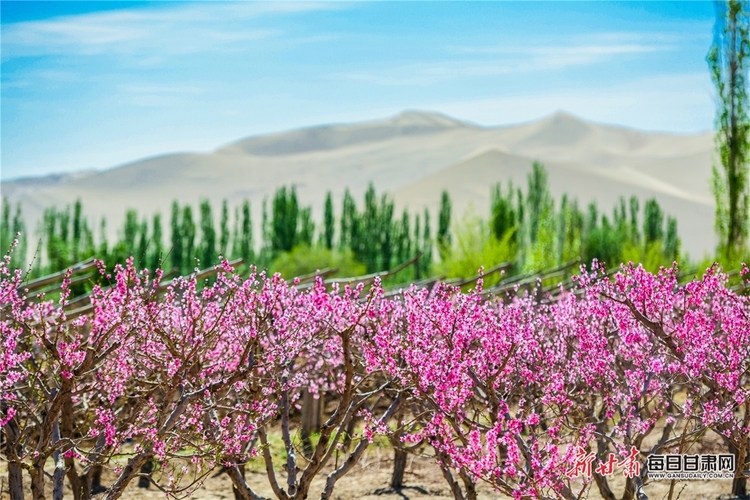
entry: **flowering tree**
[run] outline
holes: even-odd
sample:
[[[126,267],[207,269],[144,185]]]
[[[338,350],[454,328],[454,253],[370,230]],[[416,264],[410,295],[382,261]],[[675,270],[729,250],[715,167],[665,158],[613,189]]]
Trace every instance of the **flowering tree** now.
[[[730,452],[735,456],[736,474],[732,489],[734,494],[746,494],[747,484],[746,470],[750,464],[749,448],[750,424],[750,303],[747,296],[739,296],[727,288],[727,276],[720,273],[716,265],[708,269],[701,279],[693,281],[684,286],[677,286],[676,269],[663,270],[656,275],[645,272],[642,268],[630,266],[617,275],[613,283],[603,282],[598,285],[602,294],[609,299],[613,315],[624,321],[636,322],[664,352],[667,370],[684,380],[685,402],[681,409],[682,418],[695,423],[697,429],[704,427],[712,430],[722,438]],[[742,274],[749,272],[745,266]]]
[[[135,269],[131,262],[115,270],[110,287],[93,289],[91,316],[69,320],[65,313],[70,281],[63,281],[59,302],[26,300],[20,271],[11,271],[8,257],[0,265],[0,425],[12,499],[24,498],[23,471],[28,473],[33,499],[45,499],[45,465],[53,461],[52,497],[61,500],[66,476],[76,500],[90,499],[97,491],[97,477],[104,467],[114,470],[114,480],[105,486],[107,499],[118,499],[135,477],[149,480],[169,496],[190,496],[210,472],[220,467],[230,475],[238,499],[262,498],[245,479],[244,468],[251,459],[261,460],[275,498],[308,498],[314,478],[326,475],[321,498],[331,498],[337,481],[352,470],[376,434],[389,435],[400,448],[429,444],[456,499],[474,499],[479,480],[514,498],[577,498],[595,484],[604,499],[617,498],[609,477],[616,469],[627,476],[621,498],[644,498],[648,474],[642,460],[655,453],[688,451],[709,430],[720,436],[736,464],[733,493],[745,492],[750,442],[750,299],[732,292],[716,267],[686,285],[678,284],[676,267],[651,274],[636,266],[626,266],[612,279],[595,264],[578,276],[579,291],[546,298],[534,293],[498,301],[485,301],[481,279],[473,292],[441,284],[431,292],[414,287],[389,300],[377,280],[367,294],[362,286],[327,289],[320,278],[303,291],[277,275],[253,274],[244,280],[224,261],[214,282],[200,285],[194,276],[160,287],[161,273]],[[325,420],[314,445],[304,452],[298,448],[302,425],[297,409],[304,393],[327,397]],[[277,468],[272,451],[273,433],[279,434],[285,452],[285,465]],[[388,424],[398,414],[395,430]]]

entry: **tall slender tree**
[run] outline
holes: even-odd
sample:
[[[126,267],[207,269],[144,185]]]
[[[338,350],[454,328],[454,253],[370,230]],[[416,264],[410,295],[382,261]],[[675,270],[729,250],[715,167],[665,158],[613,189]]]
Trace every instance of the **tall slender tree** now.
[[[720,252],[730,258],[738,256],[744,249],[748,234],[749,201],[748,174],[750,119],[748,115],[747,90],[748,57],[750,53],[750,15],[746,1],[731,0],[717,3],[719,9],[714,30],[714,41],[706,57],[717,92],[716,141],[721,170],[714,164],[712,172],[712,188],[716,201],[716,228],[720,238]]]
[[[83,237],[84,237],[83,232],[82,208],[82,203],[79,197],[74,205],[71,251],[72,251],[72,259],[76,262],[80,260],[80,254]]]
[[[339,245],[342,250],[347,249],[353,249],[355,245],[353,238],[356,231],[355,227],[357,224],[358,217],[355,202],[348,188],[344,192],[342,203],[342,213],[340,223]]]
[[[184,251],[182,229],[182,224],[180,214],[180,210],[178,202],[176,200],[172,202],[171,213],[171,218],[170,222],[171,230],[171,236],[170,240],[171,246],[170,251],[172,268],[175,268],[181,270],[184,268]]]
[[[222,209],[220,223],[220,237],[219,248],[218,250],[219,254],[225,258],[228,256],[228,247],[230,236],[228,221],[229,217],[228,203],[225,198],[222,203]]]
[[[312,218],[312,211],[311,207],[305,207],[300,209],[299,214],[299,231],[297,236],[295,239],[295,244],[310,247],[312,246],[315,228]]]
[[[184,206],[182,215],[181,234],[183,254],[182,267],[182,273],[187,274],[191,273],[195,266],[195,246],[196,226],[193,217],[192,208],[189,204]]]
[[[334,234],[334,228],[335,222],[334,217],[332,195],[331,191],[328,191],[326,195],[324,210],[324,219],[323,244],[329,250],[333,248]]]
[[[217,264],[216,235],[210,202],[208,199],[201,201],[200,208],[201,242],[200,251],[200,261],[203,268]]]
[[[446,260],[451,251],[452,239],[450,231],[450,227],[452,214],[452,206],[450,197],[447,190],[442,190],[438,220],[437,242],[438,250],[442,262]]]
[[[236,206],[234,209],[234,220],[233,224],[232,237],[231,258],[237,258],[241,253],[240,247],[241,243],[240,231],[239,227],[240,213],[240,208]]]
[[[427,276],[432,263],[433,253],[433,243],[431,234],[430,211],[425,207],[424,214],[424,225],[423,238],[422,242],[423,246],[422,250],[424,254],[420,261],[420,265],[422,269],[422,274]]]
[[[162,238],[163,238],[163,232],[160,212],[153,215],[153,231],[152,235],[150,255],[148,265],[150,269],[154,270],[163,267],[164,249]]]
[[[249,200],[245,199],[242,206],[242,218],[240,238],[240,250],[239,254],[246,264],[251,264],[254,259],[253,250],[253,245],[252,222],[250,203]],[[266,220],[265,201],[264,203],[264,224]]]
[[[124,249],[128,256],[135,256],[137,248],[136,250],[137,237],[139,232],[139,228],[137,212],[132,209],[127,209],[123,231],[123,235]]]
[[[644,210],[644,226],[643,231],[644,239],[646,244],[652,243],[664,239],[664,215],[658,203],[655,198],[647,200]]]
[[[134,256],[134,261],[138,267],[146,267],[148,260],[148,252],[149,248],[148,229],[147,220],[144,218],[141,223],[138,230],[138,244],[136,252]]]

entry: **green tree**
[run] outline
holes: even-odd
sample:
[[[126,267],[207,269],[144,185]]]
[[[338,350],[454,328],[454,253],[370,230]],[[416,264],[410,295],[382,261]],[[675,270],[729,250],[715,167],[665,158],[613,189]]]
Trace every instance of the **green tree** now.
[[[433,253],[433,243],[431,233],[430,215],[429,210],[425,207],[424,214],[424,227],[422,245],[423,256],[420,260],[418,265],[421,267],[421,273],[423,276],[428,274],[432,265]]]
[[[532,172],[528,176],[528,191],[526,199],[526,203],[528,218],[527,226],[529,239],[532,244],[536,241],[540,224],[544,214],[548,214],[554,211],[554,207],[552,197],[549,191],[547,174],[544,166],[539,162],[533,162]]]
[[[253,248],[252,221],[250,203],[247,199],[243,201],[242,210],[242,217],[240,241],[240,250],[239,254],[246,264],[249,265],[254,261]],[[266,218],[265,209],[265,202],[264,205],[264,219]]]
[[[183,251],[183,255],[181,272],[184,274],[191,274],[195,266],[195,246],[196,226],[193,218],[192,207],[186,204],[183,209],[180,234],[181,234],[181,244]]]
[[[271,239],[271,249],[274,255],[292,250],[297,243],[299,214],[299,206],[296,193],[296,189],[293,187],[288,191],[284,185],[276,191],[272,204]]]
[[[262,205],[261,234],[262,237],[261,246],[259,257],[259,263],[261,267],[269,265],[272,259],[272,231],[271,224],[269,220],[267,204],[267,199],[264,198]]]
[[[148,258],[148,249],[149,245],[148,234],[148,228],[146,219],[144,218],[139,227],[138,234],[138,246],[135,256],[135,262],[138,267],[143,267],[147,266]]]
[[[515,240],[516,231],[514,229],[517,223],[517,214],[514,205],[514,192],[512,183],[509,183],[507,195],[503,195],[501,188],[501,184],[497,183],[491,191],[491,210],[490,227],[496,239],[501,240],[507,232],[513,230],[513,234],[512,238]]]
[[[149,269],[154,270],[162,268],[164,259],[163,232],[161,218],[161,214],[157,213],[153,217],[153,231],[152,236],[150,256],[148,260],[148,265]]]
[[[664,215],[658,203],[654,197],[646,201],[644,212],[644,223],[643,234],[645,245],[663,240],[664,234]]]
[[[455,226],[453,231],[454,239],[453,250],[445,261],[441,262],[439,266],[440,271],[449,278],[463,278],[475,275],[481,266],[487,269],[492,266],[515,259],[517,251],[516,244],[512,242],[513,231],[507,232],[501,241],[495,238],[493,230],[488,223],[479,218],[472,210],[467,210]],[[491,286],[499,280],[501,276],[491,276],[485,282],[485,286]]]
[[[680,241],[677,230],[677,220],[673,217],[669,216],[667,219],[667,227],[664,248],[666,258],[674,261],[678,260],[680,251]]]
[[[220,234],[219,253],[222,257],[227,258],[228,247],[230,236],[229,228],[228,223],[229,216],[228,203],[225,198],[222,203],[222,210],[220,224]]]
[[[357,259],[365,264],[368,272],[372,273],[378,270],[377,258],[380,249],[379,242],[381,229],[378,223],[378,212],[376,194],[372,181],[366,190],[364,200],[364,210],[361,217],[362,231],[362,237],[356,240],[356,246],[352,248]]]
[[[379,234],[378,233],[379,251],[379,268],[383,271],[392,267],[394,255],[394,247],[393,249],[395,227],[394,220],[395,209],[393,200],[387,195],[383,193],[381,200],[378,216]]]
[[[16,210],[11,221],[11,216],[12,210],[10,202],[6,197],[2,197],[2,210],[0,230],[0,255],[4,255],[10,248],[16,238],[18,238],[18,245],[13,252],[10,264],[11,268],[23,268],[27,249],[26,244],[26,236],[25,225],[22,214],[20,203],[16,204]]]
[[[640,208],[639,199],[634,195],[629,199],[630,223],[630,240],[633,244],[637,246],[640,241],[640,233],[638,229],[638,215]]]
[[[299,232],[295,240],[295,246],[302,246],[311,247],[315,231],[311,207],[304,207],[299,212]]]
[[[136,241],[139,231],[139,226],[137,212],[132,209],[128,209],[126,212],[125,220],[123,228],[123,241],[125,253],[129,256],[134,256],[136,253]]]
[[[331,191],[328,191],[326,195],[324,210],[324,230],[322,235],[323,237],[323,245],[329,250],[333,249],[334,233],[334,228],[335,222],[334,217],[332,195]]]
[[[201,267],[204,268],[215,265],[217,262],[216,239],[216,235],[210,202],[206,199],[201,202],[200,207],[201,244],[200,249],[200,255]]]
[[[107,236],[106,225],[106,217],[101,217],[100,222],[100,244],[97,250],[99,258],[109,262],[109,248]]]
[[[417,252],[423,252],[423,245],[421,240],[420,223],[420,215],[417,213],[415,216],[414,239],[414,245]],[[418,263],[414,268],[415,272],[414,279],[417,280],[421,279],[422,275],[420,271],[421,271],[421,265]],[[424,254],[420,259],[424,258]]]
[[[581,241],[584,228],[584,218],[578,206],[577,200],[569,201],[566,195],[564,195],[561,204],[558,220],[557,229],[558,233],[557,240],[559,255],[558,261],[561,263],[566,263],[581,257]]]
[[[353,235],[356,231],[355,227],[358,219],[356,207],[354,200],[348,188],[344,192],[342,203],[342,213],[340,223],[340,228],[339,245],[340,249],[352,249],[354,246],[352,240]]]
[[[729,258],[738,257],[744,249],[748,233],[749,202],[748,183],[748,161],[750,121],[747,106],[747,88],[748,56],[750,52],[750,39],[749,35],[750,19],[745,1],[732,0],[716,4],[721,7],[714,30],[714,40],[707,57],[712,79],[716,87],[718,101],[716,123],[717,129],[716,140],[722,171],[714,164],[712,172],[712,188],[716,201],[716,228],[720,238],[720,252]]]
[[[452,205],[448,190],[442,190],[438,219],[437,244],[441,261],[445,261],[450,253],[452,244],[452,239],[450,231],[450,227],[452,214]]]
[[[234,220],[233,224],[232,237],[231,258],[234,259],[240,256],[241,252],[241,241],[239,225],[240,215],[240,211],[239,207],[234,207]]]
[[[170,250],[172,267],[181,270],[184,268],[184,253],[182,229],[182,224],[180,216],[180,210],[178,202],[176,200],[172,202],[171,213],[171,217],[170,221],[171,233],[170,240],[171,246]]]
[[[80,259],[80,253],[84,236],[83,232],[82,209],[82,203],[79,197],[76,201],[74,205],[73,221],[72,248],[72,260],[77,263]]]
[[[14,238],[14,236],[11,231],[11,206],[9,201],[6,197],[2,197],[2,224],[0,227],[0,249],[3,253],[7,252]]]

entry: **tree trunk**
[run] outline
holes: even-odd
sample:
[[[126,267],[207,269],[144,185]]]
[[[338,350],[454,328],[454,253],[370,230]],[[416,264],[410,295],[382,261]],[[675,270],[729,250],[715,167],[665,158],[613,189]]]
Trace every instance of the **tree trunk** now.
[[[65,465],[62,453],[58,447],[53,453],[53,458],[55,466],[53,477],[53,500],[63,500],[64,493]],[[59,419],[57,419],[53,425],[52,442],[54,447],[60,439],[60,430]]]
[[[390,485],[393,489],[398,489],[402,488],[404,483],[403,480],[408,456],[406,451],[399,447],[394,447],[394,465]]]
[[[234,498],[236,500],[245,500],[241,492],[233,482],[233,488],[232,486]],[[238,464],[237,468],[241,477],[242,477],[243,481],[246,480],[246,473],[245,475],[246,469],[245,464]]]
[[[8,476],[10,495],[11,500],[24,500],[23,480],[22,469],[18,464],[9,460],[8,469]],[[17,459],[19,448],[17,442],[19,434],[18,425],[15,419],[11,419],[4,427],[6,454],[9,459]]]
[[[320,431],[321,422],[322,394],[319,398],[315,398],[309,391],[305,390],[302,396],[301,436],[301,440],[303,445],[303,452],[306,457],[311,457],[313,453],[313,447],[310,437],[312,433]]]
[[[36,461],[30,471],[31,483],[31,491],[33,500],[46,500],[44,488],[45,484],[44,477],[44,468],[43,470],[44,461]]]
[[[464,484],[466,491],[466,496],[467,500],[477,500],[476,482],[465,472],[463,470],[460,472],[460,476]]]
[[[148,475],[153,471],[153,461],[148,461],[140,468],[140,473]],[[141,476],[139,477],[138,486],[140,488],[144,488],[148,489],[151,484],[149,477]]]

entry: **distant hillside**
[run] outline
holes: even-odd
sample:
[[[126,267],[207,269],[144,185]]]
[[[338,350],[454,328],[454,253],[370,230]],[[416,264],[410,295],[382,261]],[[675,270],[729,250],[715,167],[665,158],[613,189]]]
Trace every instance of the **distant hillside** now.
[[[515,185],[524,186],[533,161],[540,160],[548,167],[553,194],[559,199],[563,192],[578,197],[581,205],[595,199],[602,211],[608,214],[619,196],[656,197],[667,212],[677,217],[685,249],[698,258],[715,247],[713,228],[713,201],[708,186],[713,146],[712,134],[682,135],[644,132],[589,122],[562,112],[541,120],[513,126],[484,128],[438,114],[412,111],[384,120],[361,123],[323,126],[243,139],[206,154],[177,153],[140,160],[107,170],[79,175],[9,181],[1,183],[2,194],[23,204],[28,227],[35,228],[45,206],[70,204],[81,196],[87,213],[97,217],[106,216],[111,238],[120,225],[126,208],[135,208],[143,215],[159,210],[167,217],[172,199],[188,202],[208,198],[216,204],[226,197],[232,205],[250,197],[258,230],[262,200],[283,185],[296,184],[301,203],[313,205],[314,215],[320,218],[326,189],[333,191],[337,211],[344,189],[348,186],[358,200],[371,180],[379,192],[392,192],[398,208],[406,206],[420,211],[426,205],[436,210],[441,189],[448,189],[454,199],[454,218],[458,218],[471,202],[480,215],[487,213],[491,184],[512,179]]]

